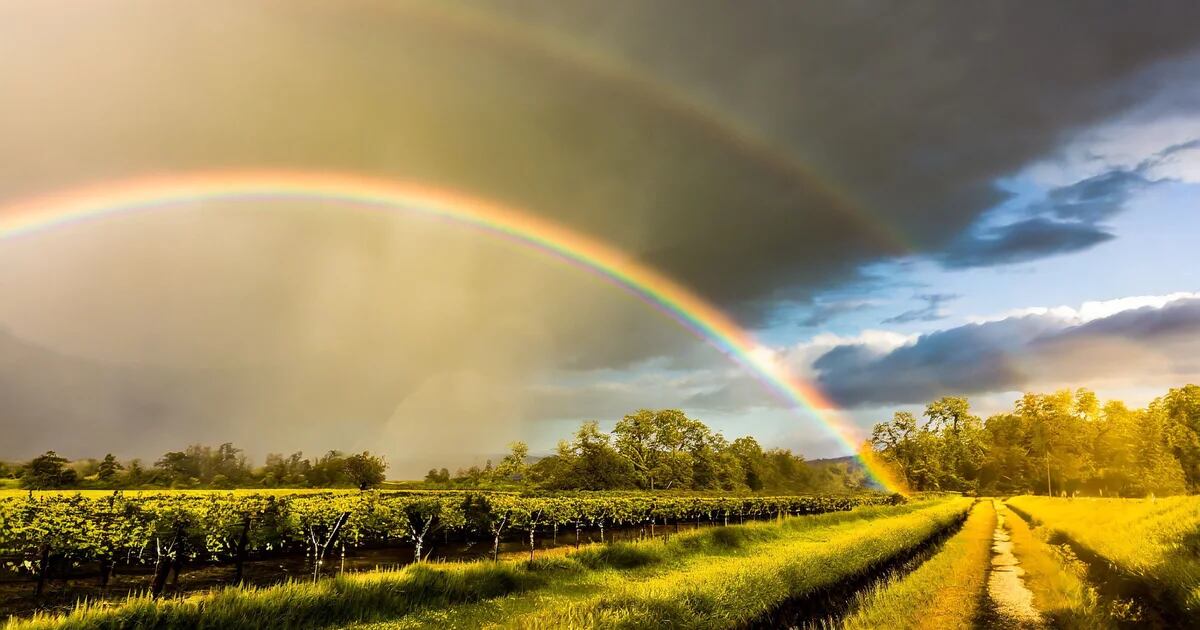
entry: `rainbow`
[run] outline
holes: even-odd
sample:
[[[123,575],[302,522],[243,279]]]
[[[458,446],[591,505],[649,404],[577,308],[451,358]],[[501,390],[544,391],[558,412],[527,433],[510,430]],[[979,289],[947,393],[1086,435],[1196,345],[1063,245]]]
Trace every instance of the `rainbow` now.
[[[853,220],[881,245],[896,254],[907,254],[915,248],[902,227],[887,222],[856,200],[843,188],[830,185],[835,179],[828,174],[817,173],[812,163],[804,162],[761,132],[667,82],[661,80],[635,66],[597,48],[584,45],[579,39],[566,37],[549,28],[535,26],[535,21],[521,21],[504,17],[500,14],[468,5],[424,0],[379,3],[380,10],[403,12],[408,17],[426,21],[437,27],[534,55],[545,63],[562,66],[583,73],[591,80],[604,82],[679,120],[686,121],[696,129],[785,180],[804,184],[807,190]]]
[[[789,374],[752,336],[723,312],[682,285],[609,245],[541,218],[488,201],[418,183],[390,181],[345,174],[296,171],[231,171],[139,178],[48,195],[0,206],[0,240],[30,234],[73,223],[126,213],[159,209],[202,201],[298,200],[335,202],[388,211],[407,211],[455,221],[531,248],[597,274],[676,321],[750,371],[794,410],[810,413],[852,452],[860,452],[861,437],[857,429],[839,418],[834,404],[813,386]],[[860,453],[869,474],[888,491],[904,492],[904,484],[882,463],[868,452]]]

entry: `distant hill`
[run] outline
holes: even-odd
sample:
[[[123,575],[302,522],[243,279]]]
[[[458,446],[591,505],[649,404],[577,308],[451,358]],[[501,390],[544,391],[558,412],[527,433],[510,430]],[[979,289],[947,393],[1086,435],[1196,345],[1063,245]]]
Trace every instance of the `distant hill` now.
[[[850,455],[834,458],[825,458],[810,460],[806,460],[806,463],[815,470],[822,471],[833,468],[843,468],[856,474],[867,475],[865,466],[860,458],[856,455]],[[884,488],[873,479],[867,476],[868,482],[868,487],[878,490],[882,490]]]

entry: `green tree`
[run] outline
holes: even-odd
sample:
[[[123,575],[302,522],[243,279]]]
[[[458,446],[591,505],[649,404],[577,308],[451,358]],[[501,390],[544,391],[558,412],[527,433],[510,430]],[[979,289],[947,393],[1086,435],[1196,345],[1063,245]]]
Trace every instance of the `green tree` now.
[[[118,475],[124,468],[117,460],[112,453],[107,453],[98,468],[97,475],[98,480],[104,483],[111,483],[116,480]]]
[[[614,430],[616,452],[629,462],[634,471],[636,481],[639,486],[648,490],[692,487],[695,459],[694,453],[703,449],[709,431],[703,424],[689,418],[681,411],[670,409],[654,411],[644,409],[621,418]]]
[[[547,464],[538,466],[538,474],[548,480],[547,487],[555,489],[604,490],[630,487],[634,472],[628,461],[617,453],[610,444],[610,436],[602,432],[595,421],[584,422],[575,434],[572,442],[560,442],[556,455]]]
[[[344,467],[345,474],[353,484],[361,490],[365,490],[380,485],[385,479],[385,472],[387,465],[383,457],[371,455],[367,450],[362,453],[345,458]]]
[[[528,445],[522,441],[515,441],[509,444],[510,452],[501,461],[495,471],[496,478],[507,481],[519,482],[524,480],[527,474],[527,467],[526,460],[528,456]]]
[[[173,487],[189,487],[199,483],[201,474],[200,465],[193,448],[186,451],[175,451],[167,452],[154,463],[157,473],[164,483]]]
[[[60,456],[54,451],[47,451],[46,453],[34,459],[27,464],[21,478],[21,487],[38,490],[67,488],[75,486],[78,480],[76,472],[66,466],[68,460]]]
[[[947,490],[972,491],[976,489],[986,447],[980,418],[970,413],[970,405],[965,397],[944,397],[927,405],[924,415],[927,419],[926,429],[933,434],[932,439],[938,442],[940,453],[938,487]]]
[[[730,455],[737,459],[740,466],[742,482],[746,487],[753,491],[762,490],[765,486],[768,464],[764,453],[759,443],[753,437],[744,436],[736,439],[732,442],[728,450]]]
[[[1166,429],[1169,445],[1183,472],[1189,492],[1200,492],[1200,385],[1187,385],[1180,388],[1172,389],[1161,399],[1155,401],[1152,406],[1160,406],[1168,422]]]

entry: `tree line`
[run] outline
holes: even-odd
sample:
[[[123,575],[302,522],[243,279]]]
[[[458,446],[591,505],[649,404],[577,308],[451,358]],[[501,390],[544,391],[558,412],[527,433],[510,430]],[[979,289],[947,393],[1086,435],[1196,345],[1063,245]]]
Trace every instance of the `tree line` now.
[[[526,442],[512,442],[509,453],[494,467],[490,459],[485,466],[460,469],[452,476],[447,468],[431,469],[424,479],[429,486],[450,488],[517,487],[540,490],[634,490],[657,491],[678,490],[796,492],[843,492],[863,489],[869,482],[860,467],[851,463],[810,466],[801,456],[783,448],[763,449],[753,437],[743,436],[732,441],[677,409],[641,410],[623,417],[608,434],[594,421],[584,422],[569,440],[560,440],[554,453],[531,462]]]
[[[894,467],[912,489],[961,491],[987,494],[1032,493],[1056,495],[1135,496],[1200,493],[1200,386],[1189,385],[1171,390],[1138,410],[1116,400],[1102,402],[1089,389],[1064,390],[1048,394],[1025,394],[1009,412],[993,415],[984,420],[972,413],[967,399],[947,396],[929,404],[920,418],[909,412],[896,412],[892,420],[877,424],[865,448],[872,449],[881,460]]]
[[[227,489],[244,487],[321,488],[354,487],[366,490],[383,482],[387,464],[382,457],[366,452],[348,455],[334,449],[313,461],[299,452],[289,455],[269,454],[263,467],[252,467],[242,450],[227,442],[215,448],[193,444],[182,451],[169,451],[147,468],[139,458],[121,462],[111,452],[100,460],[93,459],[69,460],[51,450],[24,464],[0,463],[0,478],[16,479],[21,487],[34,490],[84,488],[110,489],[145,488],[170,488],[174,489],[207,488]]]

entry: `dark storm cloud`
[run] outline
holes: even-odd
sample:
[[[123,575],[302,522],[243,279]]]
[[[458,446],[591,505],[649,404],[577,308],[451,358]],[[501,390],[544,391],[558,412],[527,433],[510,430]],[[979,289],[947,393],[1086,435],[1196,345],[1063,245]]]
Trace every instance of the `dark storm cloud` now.
[[[838,316],[864,310],[872,306],[873,302],[866,300],[839,300],[830,302],[823,301],[815,302],[810,308],[809,312],[798,322],[799,326],[812,328],[821,326]]]
[[[1047,195],[1046,210],[1061,219],[1074,220],[1090,224],[1098,223],[1123,211],[1127,202],[1137,192],[1155,183],[1136,171],[1114,170],[1082,180],[1076,183],[1051,190]]]
[[[247,2],[164,3],[112,0],[71,6],[27,0],[0,3],[0,200],[149,172],[239,167],[320,168],[425,182],[524,208],[613,244],[676,278],[753,326],[767,321],[780,301],[808,300],[866,263],[899,253],[938,255],[1006,197],[993,181],[1055,151],[1071,135],[1191,76],[1145,74],[1160,63],[1180,59],[1200,41],[1200,4],[1168,2],[1155,11],[1125,3],[758,3],[732,8],[726,1]],[[528,402],[521,386],[560,368],[622,368],[653,357],[691,356],[695,341],[616,289],[512,253],[408,224],[380,225],[328,211],[231,228],[219,209],[172,223],[151,216],[48,233],[21,251],[0,243],[1,318],[24,337],[105,368],[55,368],[50,361],[10,373],[9,390],[25,392],[3,421],[19,425],[22,442],[0,444],[0,455],[27,456],[31,445],[69,439],[81,448],[106,435],[102,427],[127,427],[130,450],[237,427],[251,448],[286,448],[281,441],[308,435],[309,445],[347,436],[388,445],[393,454],[510,428]],[[1057,229],[1075,249],[1109,236],[1072,228],[1061,217],[987,236],[988,261],[1065,251],[1045,234]],[[140,372],[111,366],[151,362],[214,372],[163,371],[152,391],[141,385]],[[136,375],[54,388],[56,373]],[[61,391],[110,402],[62,409]]]
[[[1025,219],[1002,225],[985,225],[967,230],[946,249],[935,256],[946,268],[966,268],[1021,263],[1049,256],[1085,250],[1116,237],[1103,222],[1127,210],[1129,202],[1138,193],[1169,180],[1152,175],[1156,168],[1169,162],[1174,155],[1200,146],[1200,141],[1191,141],[1170,146],[1131,168],[1113,169],[1048,191],[1042,200],[1029,204],[1024,210]]]
[[[915,343],[882,353],[863,345],[846,345],[833,348],[813,363],[822,389],[844,405],[921,403],[941,395],[1012,391],[1035,385],[1062,383],[1084,384],[1097,380],[1136,382],[1143,378],[1194,378],[1200,370],[1200,363],[1194,358],[1200,347],[1200,299],[1179,299],[1160,307],[1147,307],[1124,311],[1075,326],[1055,315],[1030,315],[977,324],[970,324],[921,336]]]
[[[726,2],[560,2],[509,0],[473,5],[471,23],[503,20],[483,29],[439,16],[438,4],[281,4],[207,3],[201,7],[124,2],[68,22],[52,10],[10,5],[7,72],[2,189],[10,193],[137,171],[252,164],[352,169],[439,182],[517,203],[613,241],[748,317],[762,317],[773,301],[845,278],[861,263],[906,247],[938,252],[1004,196],[992,182],[1055,149],[1068,133],[1117,113],[1160,85],[1134,80],[1140,71],[1193,50],[1200,36],[1200,6],[1182,1],[1158,12],[1094,3],[771,3],[730,11]],[[1002,261],[1085,247],[1105,238],[1096,230],[1043,223],[1020,224],[983,242]],[[588,62],[589,55],[619,59],[642,76],[636,81]],[[762,151],[750,136],[769,138],[778,151]],[[690,114],[689,101],[721,114]],[[796,178],[796,164],[807,164],[811,179]]]
[[[1197,11],[1186,3],[1172,3],[1160,18],[1119,4],[1051,3],[773,3],[731,13],[723,2],[589,3],[497,0],[493,5],[583,36],[748,123],[796,155],[802,156],[867,219],[918,251],[933,252],[958,245],[957,238],[987,210],[1007,197],[992,182],[1057,149],[1073,130],[1103,120],[1164,86],[1133,79],[1141,69],[1195,50],[1198,26],[1179,22],[1174,11]],[[813,281],[791,273],[809,262],[807,246],[827,233],[807,229],[813,210],[798,203],[782,215],[737,212],[738,220],[765,238],[750,281],[772,287]],[[1097,227],[1034,223],[1014,226],[1009,233],[984,235],[1000,263],[1080,249],[1107,238]],[[819,254],[823,277],[835,277],[843,262],[879,254],[880,249]],[[686,277],[703,275],[700,261],[679,259],[673,268]],[[785,256],[774,255],[778,230],[788,222],[791,217]],[[719,274],[698,284],[737,282],[738,274]],[[718,221],[710,233],[726,242]],[[949,260],[985,265],[987,258]],[[704,256],[719,270],[720,255]]]
[[[1060,221],[1042,217],[1035,217],[1007,225],[987,228],[966,235],[955,242],[937,257],[943,266],[950,268],[965,268],[1020,263],[1059,254],[1081,251],[1112,239],[1114,235],[1102,227],[1087,222],[1075,221]]]
[[[903,323],[936,321],[947,317],[943,309],[943,305],[960,297],[956,294],[934,293],[936,294],[923,294],[915,296],[917,300],[925,301],[925,306],[904,312],[886,319],[881,323]]]

